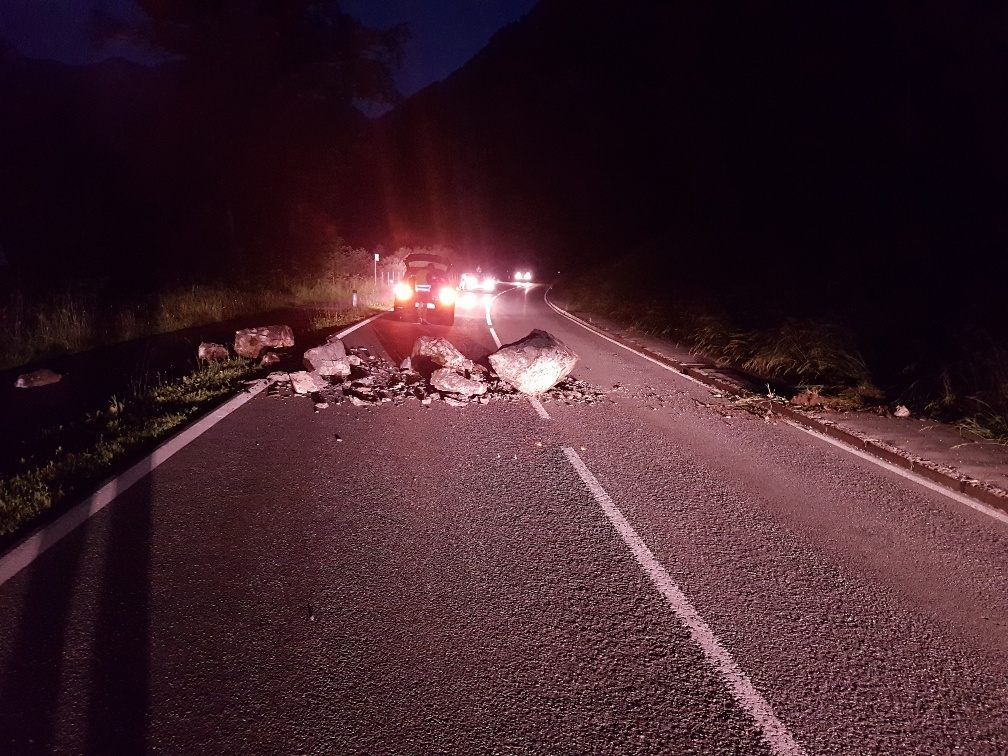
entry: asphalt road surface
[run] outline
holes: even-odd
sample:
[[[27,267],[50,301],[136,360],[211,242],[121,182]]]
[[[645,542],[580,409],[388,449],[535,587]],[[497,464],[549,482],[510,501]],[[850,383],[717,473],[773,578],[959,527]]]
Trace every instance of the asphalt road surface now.
[[[599,338],[545,306],[542,287],[509,289],[492,304],[493,329],[504,343],[543,327],[562,338],[581,356],[575,375],[609,391],[601,405],[546,403],[547,420],[526,401],[466,406],[336,406],[316,414],[309,400],[259,395],[198,438],[0,588],[0,752],[417,754],[436,753],[899,753],[1008,753],[1008,526],[794,429],[729,406],[710,391]],[[483,359],[496,345],[481,306],[449,328],[379,319],[345,338],[398,363],[421,332],[445,335],[473,359]]]

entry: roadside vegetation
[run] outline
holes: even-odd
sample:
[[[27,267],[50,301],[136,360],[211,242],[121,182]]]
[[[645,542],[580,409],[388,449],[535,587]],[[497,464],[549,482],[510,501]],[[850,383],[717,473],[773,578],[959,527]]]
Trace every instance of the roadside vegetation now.
[[[887,362],[886,337],[889,324],[873,322],[858,329],[856,319],[833,313],[827,317],[808,308],[794,307],[801,315],[789,313],[786,304],[747,290],[744,281],[726,281],[715,294],[698,295],[694,290],[661,282],[662,289],[655,290],[654,277],[632,256],[560,281],[553,296],[572,311],[605,318],[648,334],[665,337],[706,356],[721,366],[741,370],[762,382],[774,383],[778,391],[812,391],[833,409],[866,409],[905,404],[916,414],[952,423],[970,440],[1008,444],[1008,347],[980,329],[945,336],[945,344],[922,344],[919,361],[906,365]]]
[[[251,280],[190,283],[151,287],[144,293],[100,280],[66,281],[55,290],[49,281],[34,286],[31,281],[11,281],[0,293],[0,369],[7,369],[57,355],[81,352],[100,346],[291,307],[305,307],[328,311],[351,308],[353,291],[358,291],[358,308],[389,306],[389,287],[380,279],[375,284],[372,251],[338,242],[321,255],[314,269],[302,275],[262,274]],[[383,270],[398,265],[398,257],[391,255],[383,259]]]
[[[0,479],[0,536],[9,536],[47,511],[77,497],[86,496],[101,481],[151,450],[169,435],[241,390],[247,381],[263,375],[265,371],[254,361],[236,358],[226,362],[203,365],[180,377],[137,390],[129,397],[111,396],[103,409],[67,421],[47,431],[34,454],[22,459],[11,474]],[[365,311],[360,309],[325,313],[323,327],[337,327],[356,321]]]

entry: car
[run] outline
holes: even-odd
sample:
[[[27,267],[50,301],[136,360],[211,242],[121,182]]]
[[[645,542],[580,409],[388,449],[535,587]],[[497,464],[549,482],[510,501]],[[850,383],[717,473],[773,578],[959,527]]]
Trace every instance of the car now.
[[[518,283],[531,282],[532,278],[532,271],[525,269],[519,269],[514,272],[513,280]]]
[[[458,291],[457,281],[450,261],[442,256],[424,253],[411,253],[404,258],[405,270],[404,278],[396,283],[394,289],[394,314],[399,319],[414,319],[425,322],[453,325]]]

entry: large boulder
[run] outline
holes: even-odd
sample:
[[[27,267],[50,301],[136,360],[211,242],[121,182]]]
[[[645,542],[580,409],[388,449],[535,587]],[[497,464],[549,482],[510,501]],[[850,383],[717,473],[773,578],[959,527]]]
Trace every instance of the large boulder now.
[[[271,325],[269,326],[238,330],[235,334],[234,350],[240,356],[252,359],[257,359],[264,350],[290,347],[294,346],[294,338],[292,329],[286,325]]]
[[[423,335],[419,337],[414,344],[411,359],[414,369],[416,369],[417,358],[425,359],[442,368],[452,368],[458,370],[473,370],[474,364],[460,352],[447,339]]]
[[[345,378],[351,374],[351,364],[343,342],[337,338],[330,337],[326,344],[307,350],[303,356],[303,362],[306,369],[324,376],[331,376],[341,378]]]
[[[468,378],[456,371],[449,368],[442,368],[435,371],[431,377],[431,386],[441,392],[458,394],[467,397],[486,394],[487,385],[480,381]]]
[[[519,341],[504,346],[488,358],[492,367],[499,377],[521,392],[528,394],[536,394],[549,390],[570,373],[577,361],[577,355],[561,341],[549,333],[536,329]]]

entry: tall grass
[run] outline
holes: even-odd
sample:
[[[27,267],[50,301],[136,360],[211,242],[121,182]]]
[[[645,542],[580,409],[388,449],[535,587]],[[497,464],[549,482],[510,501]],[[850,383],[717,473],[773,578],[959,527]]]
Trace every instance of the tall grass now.
[[[0,368],[14,367],[54,355],[79,352],[98,346],[289,307],[349,307],[353,291],[358,290],[358,305],[364,307],[386,307],[391,300],[385,287],[366,277],[342,277],[338,279],[281,277],[267,284],[217,285],[195,285],[175,287],[147,297],[115,302],[112,306],[98,293],[78,290],[32,299],[19,292],[12,293],[0,307]]]

